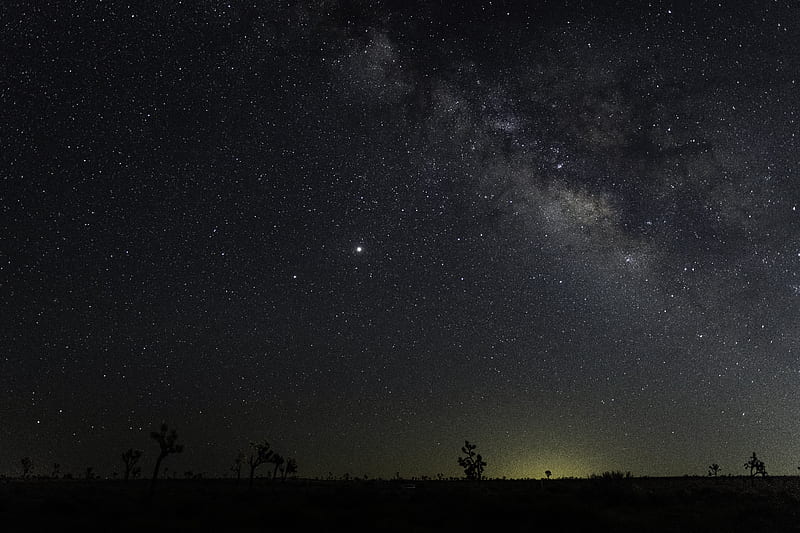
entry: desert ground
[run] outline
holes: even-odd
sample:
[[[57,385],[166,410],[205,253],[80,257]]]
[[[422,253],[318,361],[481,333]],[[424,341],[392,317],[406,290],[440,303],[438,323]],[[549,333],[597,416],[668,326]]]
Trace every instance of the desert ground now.
[[[781,477],[751,479],[743,477],[682,477],[664,478],[447,481],[358,480],[340,481],[292,480],[282,483],[259,478],[250,492],[246,480],[160,480],[152,499],[148,498],[148,481],[89,480],[5,479],[0,481],[0,527],[4,531],[86,530],[127,531],[327,531],[350,530],[379,531],[643,531],[667,532],[704,531],[800,531],[800,477]]]

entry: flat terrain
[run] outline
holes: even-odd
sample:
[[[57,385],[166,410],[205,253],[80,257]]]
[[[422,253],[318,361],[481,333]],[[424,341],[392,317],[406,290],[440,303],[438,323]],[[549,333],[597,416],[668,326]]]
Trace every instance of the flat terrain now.
[[[243,480],[238,486],[231,480],[161,480],[152,501],[146,500],[147,481],[0,480],[0,527],[1,531],[81,530],[134,531],[325,531],[350,530],[377,531],[644,531],[667,532],[702,531],[800,531],[800,478],[682,478],[584,479],[538,481],[485,481],[478,483],[455,481],[400,482],[390,481],[320,481],[290,480],[284,483],[259,480],[251,493]]]

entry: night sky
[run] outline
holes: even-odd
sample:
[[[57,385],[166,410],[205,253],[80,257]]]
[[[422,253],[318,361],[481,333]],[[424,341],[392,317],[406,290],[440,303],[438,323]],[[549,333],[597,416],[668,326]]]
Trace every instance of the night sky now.
[[[797,113],[800,103],[800,7],[793,2],[673,2],[471,2],[462,7],[450,2],[207,2],[1,2],[0,7],[0,171],[0,473],[20,475],[20,457],[31,456],[35,473],[48,474],[53,461],[78,474],[91,465],[101,474],[123,470],[118,456],[129,447],[144,449],[143,471],[152,468],[158,446],[148,435],[163,420],[176,428],[186,451],[163,462],[170,469],[224,474],[249,441],[267,439],[282,455],[297,457],[300,476],[462,475],[456,460],[465,438],[477,443],[491,477],[582,476],[614,468],[640,475],[704,474],[713,461],[735,475],[755,449],[771,475],[796,473],[800,458],[800,173]]]

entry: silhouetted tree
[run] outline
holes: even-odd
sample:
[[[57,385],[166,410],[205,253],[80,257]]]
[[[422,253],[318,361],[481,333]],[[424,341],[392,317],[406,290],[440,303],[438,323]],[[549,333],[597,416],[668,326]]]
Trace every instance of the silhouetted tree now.
[[[285,482],[287,475],[291,474],[295,474],[297,471],[297,464],[295,458],[289,458],[286,460],[286,464],[283,470],[282,482]],[[364,478],[367,479],[367,477],[365,474]]]
[[[465,440],[465,444],[461,451],[467,456],[458,458],[458,463],[464,470],[466,479],[480,481],[482,477],[484,468],[487,464],[483,459],[481,455],[475,453],[476,445],[472,444]]]
[[[550,470],[546,470],[545,473],[547,479],[550,479],[552,472]]]
[[[52,478],[56,478],[59,476],[60,472],[60,466],[62,466],[58,463],[54,463],[51,475]]]
[[[159,432],[151,432],[151,437],[159,444],[160,452],[156,462],[153,475],[150,486],[150,495],[152,496],[155,484],[161,464],[164,458],[171,454],[182,453],[184,446],[177,443],[178,436],[174,428],[170,432],[166,423],[162,423]]]
[[[266,440],[262,443],[251,443],[252,450],[248,459],[248,464],[250,468],[249,484],[248,488],[252,490],[254,475],[254,473],[257,467],[264,463],[269,461],[273,453],[268,442]]]
[[[85,471],[85,479],[88,480],[92,480],[96,477],[95,476],[93,472],[93,467],[87,467]]]
[[[764,478],[767,474],[764,462],[758,459],[755,452],[753,452],[749,460],[744,464],[744,468],[750,470],[750,475],[752,479],[757,475],[762,475]]]
[[[274,468],[272,479],[275,480],[279,469],[285,462],[285,458],[279,454],[275,453],[270,460],[275,465]]]
[[[21,463],[23,474],[23,478],[27,478],[30,474],[32,470],[33,466],[31,458],[26,456],[21,459]]]
[[[245,453],[239,452],[236,457],[233,465],[230,470],[236,473],[237,486],[240,480],[242,466],[244,462],[245,458]]]
[[[708,475],[711,477],[716,477],[718,476],[721,469],[721,467],[716,463],[712,463],[708,468]]]
[[[133,468],[131,472],[131,476],[134,480],[139,478],[141,475],[141,467],[137,466]]]
[[[139,459],[141,458],[142,454],[142,450],[135,450],[131,448],[124,452],[121,456],[125,466],[124,478],[126,481],[130,479],[131,473]]]

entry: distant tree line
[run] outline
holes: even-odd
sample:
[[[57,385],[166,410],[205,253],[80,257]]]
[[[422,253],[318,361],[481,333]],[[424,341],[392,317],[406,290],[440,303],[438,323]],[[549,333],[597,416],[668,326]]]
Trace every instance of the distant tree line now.
[[[271,449],[267,440],[259,443],[251,443],[251,452],[247,460],[250,470],[250,481],[249,486],[252,488],[255,471],[261,464],[270,463],[274,466],[271,473],[271,480],[279,479],[284,483],[288,476],[296,474],[298,470],[297,459],[285,457]],[[153,495],[156,483],[161,471],[162,462],[170,455],[183,453],[184,445],[178,443],[178,435],[175,429],[170,429],[166,423],[162,423],[158,431],[151,432],[150,436],[158,445],[159,449],[149,487],[149,496]],[[138,449],[130,448],[120,455],[124,467],[123,474],[123,480],[138,479],[141,475],[141,468],[138,464],[143,455],[143,451]],[[34,463],[28,455],[20,459],[23,479],[29,479],[33,474]],[[237,485],[240,479],[242,467],[245,461],[246,455],[240,452],[236,457],[231,469],[236,475]],[[86,480],[93,480],[99,477],[94,471],[93,467],[87,467],[84,476]],[[49,477],[54,479],[59,477],[61,467],[60,463],[54,463]],[[183,473],[186,478],[196,479],[203,478],[202,474],[195,474],[190,471]],[[64,474],[64,479],[72,479],[72,474]],[[115,472],[110,477],[117,478],[119,473]]]
[[[284,456],[273,449],[267,440],[259,442],[250,442],[249,453],[238,452],[230,469],[235,475],[237,486],[242,476],[242,470],[245,464],[249,467],[248,488],[252,489],[257,469],[267,463],[273,467],[266,477],[274,481],[279,479],[284,483],[288,477],[297,473],[298,467],[296,459]],[[184,445],[178,443],[178,436],[175,429],[170,430],[166,423],[162,423],[159,430],[151,432],[150,436],[158,445],[159,449],[150,483],[149,495],[153,494],[157,480],[161,472],[162,462],[170,455],[183,453]],[[457,458],[457,463],[464,471],[464,479],[472,481],[480,481],[485,478],[484,474],[487,463],[482,454],[477,452],[477,445],[465,440],[461,449],[462,455]],[[143,450],[130,448],[120,455],[124,469],[122,478],[126,481],[141,478],[141,468],[138,464],[143,455]],[[743,466],[751,479],[768,476],[765,464],[754,451]],[[20,459],[22,478],[27,479],[33,476],[34,464],[29,455]],[[623,474],[617,471],[591,476],[596,479],[631,478],[630,472]],[[723,468],[717,463],[712,463],[708,468],[708,477],[718,477]],[[53,462],[49,477],[58,478],[61,474],[61,465]],[[92,467],[87,467],[84,475],[85,479],[90,480],[99,478]],[[192,479],[200,479],[204,475],[186,471],[184,477]],[[436,475],[437,480],[451,479],[440,473]],[[550,479],[552,475],[551,470],[545,470],[546,479]],[[430,480],[426,475],[411,480]],[[72,479],[72,474],[63,474],[64,479]],[[346,473],[341,479],[350,480],[350,474]],[[366,473],[362,478],[352,478],[366,480],[370,477]],[[116,479],[120,475],[114,472],[111,477]],[[328,480],[334,480],[333,474],[329,473]],[[396,475],[397,480],[402,480],[399,471]]]
[[[752,453],[752,454],[744,464],[744,469],[749,472],[750,479],[753,479],[758,476],[765,477],[768,475],[766,470],[765,463],[757,457],[756,451]],[[708,477],[718,477],[722,469],[718,463],[713,463],[708,466]]]
[[[297,472],[297,464],[294,458],[285,458],[281,455],[270,448],[270,445],[266,440],[262,442],[251,442],[251,451],[246,461],[250,468],[249,481],[248,489],[252,489],[254,476],[256,470],[260,465],[271,462],[274,466],[272,474],[272,480],[277,479],[279,474],[282,481],[285,482],[287,476]],[[244,455],[240,453],[236,458],[232,468],[237,474],[237,483],[240,477],[241,468]]]

